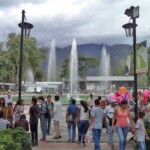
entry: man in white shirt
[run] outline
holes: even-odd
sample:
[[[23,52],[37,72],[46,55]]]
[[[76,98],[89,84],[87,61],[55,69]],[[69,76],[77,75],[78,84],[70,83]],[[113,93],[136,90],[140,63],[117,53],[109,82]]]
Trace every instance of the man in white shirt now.
[[[90,94],[89,98],[87,100],[87,105],[91,108],[93,108],[94,104],[94,101],[93,94]]]
[[[10,124],[8,120],[3,119],[3,113],[4,115],[3,111],[0,110],[0,131],[5,130],[9,124]]]
[[[106,119],[107,128],[108,136],[108,143],[113,149],[114,147],[113,133],[112,126],[112,120],[115,110],[116,102],[117,104],[116,100],[112,100],[114,101],[110,101],[112,102],[107,106],[106,107],[104,111],[104,112]]]
[[[13,104],[13,99],[12,99],[10,94],[8,92],[6,99],[5,97],[5,102],[6,104],[11,103]]]
[[[60,123],[62,116],[62,104],[59,100],[59,96],[55,96],[54,111],[54,125],[56,134],[54,138],[52,139],[57,139],[62,138],[60,131],[59,121]]]

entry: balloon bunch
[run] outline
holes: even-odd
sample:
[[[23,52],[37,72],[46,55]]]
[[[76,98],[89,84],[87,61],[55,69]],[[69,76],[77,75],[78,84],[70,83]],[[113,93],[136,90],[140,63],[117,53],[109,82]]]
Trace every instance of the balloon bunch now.
[[[115,93],[109,93],[107,96],[107,101],[110,102],[114,100],[115,100],[119,103],[121,103],[122,100],[127,99],[125,100],[130,101],[132,98],[132,93],[127,93],[127,90],[125,86],[121,86],[117,92]]]

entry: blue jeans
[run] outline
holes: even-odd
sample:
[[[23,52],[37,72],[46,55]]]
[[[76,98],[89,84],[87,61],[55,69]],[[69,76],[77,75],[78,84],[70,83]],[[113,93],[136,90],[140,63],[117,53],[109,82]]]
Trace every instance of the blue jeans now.
[[[40,116],[40,121],[42,134],[42,139],[45,139],[46,141],[46,132],[47,128],[46,123],[47,121],[44,115],[42,113]]]
[[[89,125],[89,121],[83,120],[81,120],[79,121],[77,127],[78,125],[78,141],[83,143],[84,144],[85,144],[85,140],[84,142],[85,136],[86,135]]]
[[[51,118],[46,119],[47,123],[46,122],[47,126],[47,134],[50,134],[51,122]]]
[[[145,141],[138,141],[137,140],[138,150],[146,150],[146,146]]]
[[[93,139],[93,141],[95,145],[95,149],[93,150],[101,150],[100,143],[101,129],[92,129]]]
[[[76,132],[76,124],[72,122],[68,122],[67,127],[68,131],[68,135],[69,139],[74,140],[75,140]]]
[[[114,141],[113,137],[114,133],[113,134],[112,126],[108,125],[107,125],[108,139],[108,144],[113,145],[114,145]]]
[[[116,126],[116,129],[118,133],[119,139],[119,150],[125,150],[126,142],[127,135],[128,131],[128,127],[124,127]]]

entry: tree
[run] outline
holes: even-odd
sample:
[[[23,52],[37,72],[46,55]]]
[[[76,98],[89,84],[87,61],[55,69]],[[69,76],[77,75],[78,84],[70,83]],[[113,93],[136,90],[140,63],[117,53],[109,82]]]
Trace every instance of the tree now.
[[[147,74],[148,78],[148,85],[150,85],[150,46],[148,49],[148,70]]]
[[[64,62],[65,63],[61,66],[61,70],[59,76],[62,80],[62,78],[68,79],[69,77],[69,59],[65,59]]]
[[[79,56],[79,70],[78,68],[79,72],[79,76],[84,80],[85,84],[85,91],[87,88],[87,82],[86,77],[88,72],[92,67],[94,69],[99,63],[99,61],[95,58],[87,57],[83,56]]]
[[[3,81],[16,83],[17,86],[18,80],[19,65],[20,57],[20,35],[18,35],[15,33],[9,33],[8,36],[6,43],[6,51],[0,51],[0,56],[2,56],[0,60],[0,64],[1,62],[3,64],[3,68],[2,70],[3,74],[7,73],[7,75],[3,76],[1,80]],[[44,58],[45,48],[40,48],[37,46],[37,42],[35,38],[34,37],[30,37],[28,38],[24,37],[23,50],[23,63],[22,61],[23,67],[22,71],[24,75],[24,72],[29,68],[31,68],[33,71],[36,79],[40,79],[41,81],[43,75],[41,71],[41,64]],[[23,80],[25,80],[25,78],[23,75]]]
[[[86,77],[89,70],[92,68],[94,69],[99,63],[99,62],[96,58],[92,58],[83,56],[79,56],[78,59],[78,71],[80,78],[82,78],[84,80],[85,86],[84,88],[86,89],[87,85]],[[60,78],[63,78],[68,79],[69,77],[69,64],[70,60],[69,59],[65,59],[65,61],[63,65],[62,66],[60,74]]]

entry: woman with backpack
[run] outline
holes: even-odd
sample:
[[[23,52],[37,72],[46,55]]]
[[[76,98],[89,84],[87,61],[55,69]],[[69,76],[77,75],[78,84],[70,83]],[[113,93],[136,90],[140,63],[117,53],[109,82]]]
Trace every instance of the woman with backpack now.
[[[38,97],[38,99],[41,104],[39,115],[40,117],[41,128],[42,134],[42,138],[38,141],[41,143],[45,143],[46,141],[46,137],[47,131],[46,133],[47,128],[46,123],[47,121],[45,116],[47,109],[47,105],[46,104],[43,96],[39,96],[41,97]]]

